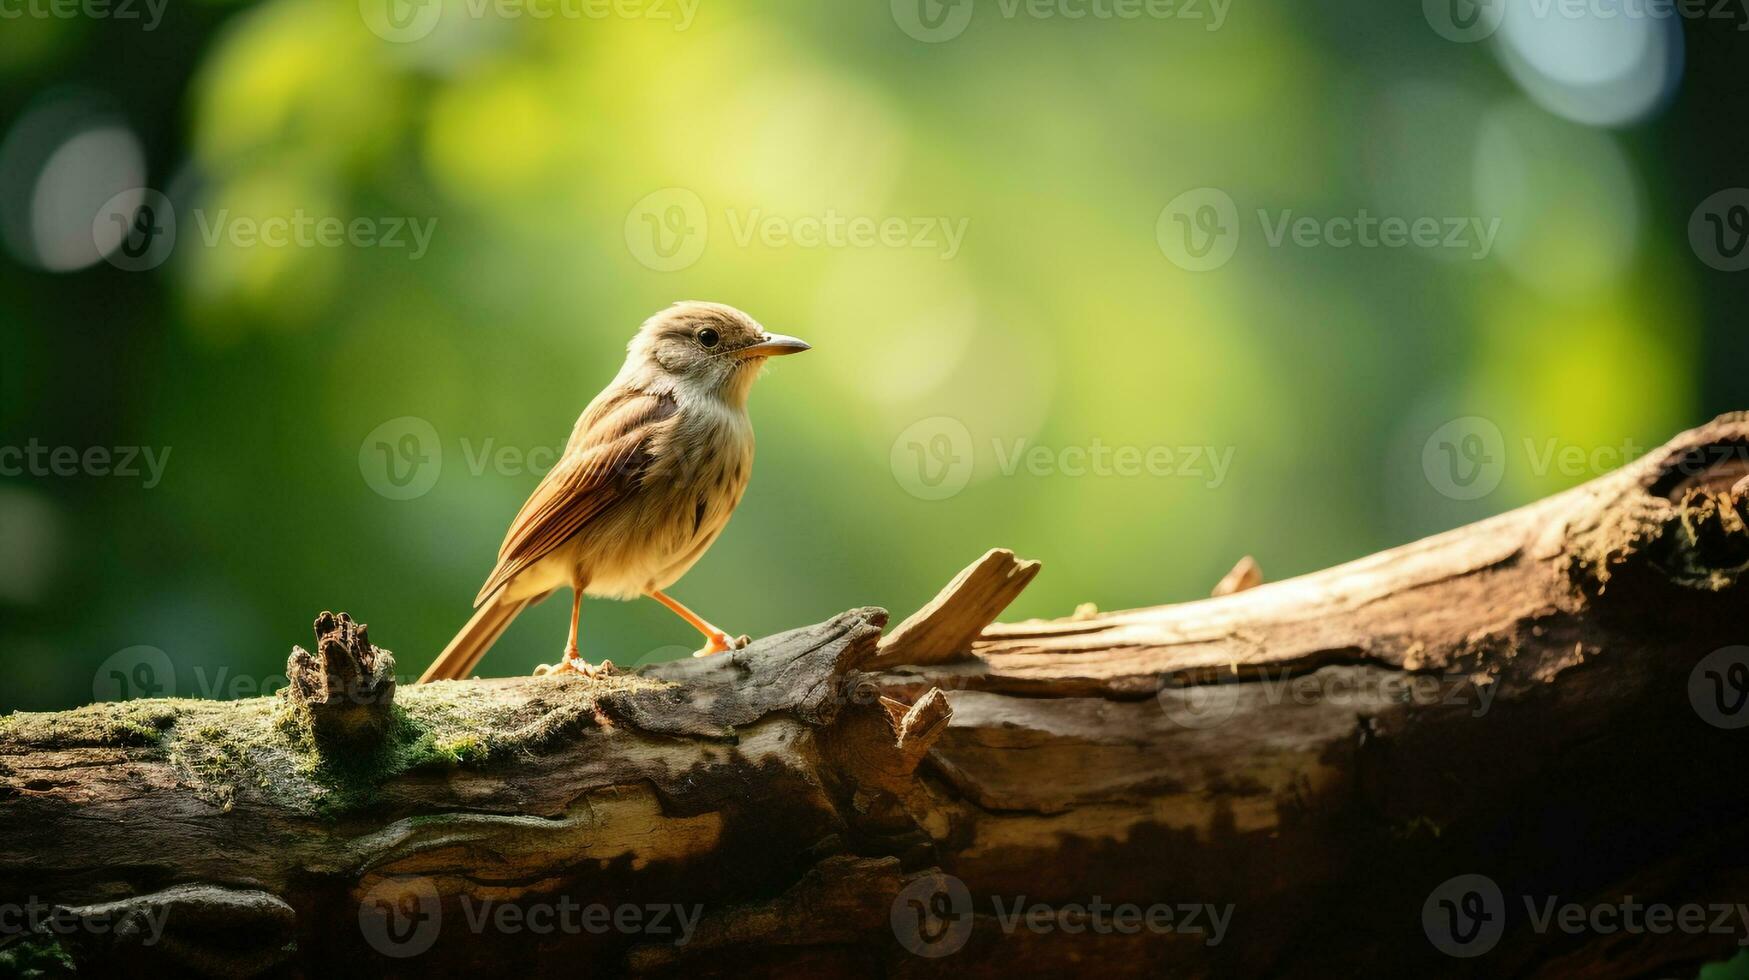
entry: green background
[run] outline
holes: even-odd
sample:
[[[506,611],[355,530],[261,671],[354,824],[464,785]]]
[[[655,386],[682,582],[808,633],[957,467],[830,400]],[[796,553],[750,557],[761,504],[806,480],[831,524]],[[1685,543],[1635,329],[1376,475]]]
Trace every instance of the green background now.
[[[749,492],[725,535],[673,593],[725,627],[759,636],[873,602],[904,616],[984,549],[1003,545],[1046,566],[1009,618],[1139,606],[1200,597],[1244,553],[1278,580],[1488,516],[1577,483],[1717,412],[1749,406],[1737,278],[1699,262],[1686,235],[1697,202],[1741,179],[1743,35],[1729,22],[1680,25],[1681,73],[1659,107],[1621,126],[1587,126],[1550,111],[1508,72],[1499,42],[1449,42],[1413,4],[1231,5],[1217,31],[1208,19],[1006,16],[999,0],[980,0],[964,33],[938,44],[913,39],[889,4],[701,0],[692,19],[470,16],[456,0],[429,37],[397,44],[372,33],[357,3],[299,0],[233,5],[171,2],[155,31],[115,20],[15,19],[0,34],[5,120],[73,92],[123,121],[144,146],[149,182],[173,200],[182,224],[171,260],[151,271],[44,271],[15,250],[0,267],[6,357],[0,365],[0,445],[167,447],[163,480],[19,474],[1,481],[0,709],[71,706],[102,692],[109,659],[141,645],[165,651],[175,693],[220,696],[269,688],[321,609],[349,610],[415,674],[463,622],[509,520],[539,478],[528,466],[474,465],[482,451],[552,449],[614,371],[638,322],[677,298],[720,299],[816,346],[773,365],[752,396],[760,450]],[[1500,237],[1480,261],[1447,249],[1269,246],[1253,213],[1357,215],[1498,217]],[[256,219],[296,215],[436,220],[430,250],[206,244],[192,215]],[[751,217],[831,214],[964,221],[963,247],[804,247],[737,236]],[[1232,457],[1225,477],[1072,475],[1002,467],[1016,440],[1047,447],[1207,447]],[[1217,270],[1187,272],[1162,250],[1156,225],[1168,201],[1195,187],[1222,188],[1242,218],[1237,253]],[[681,655],[698,639],[655,603],[585,603],[584,653],[627,665]],[[1445,496],[1424,465],[1427,441],[1443,423],[1475,415],[1498,427],[1508,453],[1498,487],[1472,501]],[[367,479],[373,432],[408,416],[429,424],[442,455],[434,484],[411,500],[385,498]],[[640,200],[681,187],[706,205],[707,242],[686,268],[660,272],[639,259]],[[943,500],[920,499],[905,472],[921,418],[963,424],[973,462],[964,488]],[[520,674],[560,653],[567,603],[554,600],[524,616],[483,663],[486,673]],[[1604,451],[1578,468],[1533,464],[1549,446]]]

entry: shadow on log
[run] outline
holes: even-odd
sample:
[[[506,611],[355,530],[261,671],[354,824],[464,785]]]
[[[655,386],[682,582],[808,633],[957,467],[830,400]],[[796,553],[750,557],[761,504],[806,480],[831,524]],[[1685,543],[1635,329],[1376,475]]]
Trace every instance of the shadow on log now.
[[[1316,574],[1268,584],[1245,562],[1207,600],[1144,609],[990,626],[1038,568],[1000,550],[986,555],[884,642],[885,611],[867,607],[715,657],[661,664],[618,676],[478,680],[393,689],[391,659],[342,615],[318,622],[318,654],[293,653],[291,694],[240,702],[146,700],[0,718],[0,901],[35,911],[5,926],[0,968],[98,973],[117,968],[215,974],[522,974],[926,976],[1351,974],[1628,977],[1691,972],[1749,939],[1735,903],[1749,900],[1749,873],[1739,856],[1749,802],[1739,766],[1749,721],[1749,584],[1749,416],[1734,414],[1683,435],[1617,473],[1496,518]],[[1590,914],[1628,901],[1673,914],[1661,933]]]

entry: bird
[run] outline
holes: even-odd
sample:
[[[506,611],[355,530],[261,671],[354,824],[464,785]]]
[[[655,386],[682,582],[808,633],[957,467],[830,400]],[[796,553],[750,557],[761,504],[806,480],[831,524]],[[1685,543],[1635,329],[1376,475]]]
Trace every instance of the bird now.
[[[582,658],[577,637],[583,596],[628,600],[648,596],[663,604],[706,637],[699,657],[746,646],[747,636],[732,637],[664,592],[696,563],[722,532],[749,482],[755,441],[747,410],[750,388],[770,358],[809,351],[810,345],[795,337],[770,333],[748,314],[722,303],[683,300],[647,318],[629,342],[625,360],[614,380],[582,411],[563,453],[513,519],[494,566],[475,598],[475,612],[422,676],[420,682],[471,677],[481,658],[520,612],[567,586],[573,598],[569,634],[561,661],[535,672],[599,677],[613,670],[611,660],[594,667]]]

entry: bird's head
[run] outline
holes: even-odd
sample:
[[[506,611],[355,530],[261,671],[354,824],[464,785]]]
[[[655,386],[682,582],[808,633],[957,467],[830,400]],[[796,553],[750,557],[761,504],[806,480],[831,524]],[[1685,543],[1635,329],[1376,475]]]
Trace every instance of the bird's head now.
[[[622,375],[633,374],[647,387],[677,388],[696,395],[713,395],[733,406],[743,405],[752,382],[769,357],[798,353],[811,348],[798,338],[768,333],[757,321],[741,311],[723,304],[684,300],[648,318],[628,346],[628,356]]]

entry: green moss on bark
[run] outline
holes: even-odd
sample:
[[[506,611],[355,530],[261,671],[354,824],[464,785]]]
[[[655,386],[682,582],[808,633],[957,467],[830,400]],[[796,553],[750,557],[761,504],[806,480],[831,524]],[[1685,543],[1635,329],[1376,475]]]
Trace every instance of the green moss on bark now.
[[[599,725],[598,700],[605,692],[670,686],[665,683],[626,675],[595,680],[579,678],[534,682],[533,697],[528,686],[445,682],[402,689],[390,712],[391,721],[382,737],[367,744],[351,743],[325,746],[314,736],[306,710],[282,696],[225,702],[188,699],[159,699],[97,704],[59,713],[17,713],[0,719],[0,753],[112,748],[168,762],[198,796],[228,810],[243,798],[259,798],[277,806],[308,813],[337,815],[370,807],[382,783],[409,772],[480,766],[547,748],[558,739]]]
[[[29,936],[0,949],[0,977],[36,979],[73,976],[77,975],[76,965],[70,955],[53,936]]]
[[[157,745],[185,708],[202,702],[173,699],[144,699],[126,702],[101,703],[61,712],[35,713],[17,712],[0,719],[0,744],[13,743],[38,749],[145,746]]]

